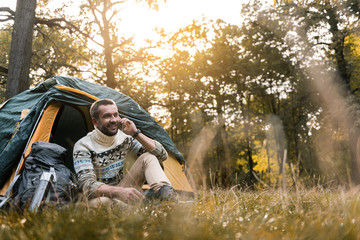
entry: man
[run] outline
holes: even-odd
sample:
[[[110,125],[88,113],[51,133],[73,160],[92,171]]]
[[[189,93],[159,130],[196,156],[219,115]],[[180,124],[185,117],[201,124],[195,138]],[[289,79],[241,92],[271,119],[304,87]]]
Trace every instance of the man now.
[[[74,165],[79,187],[88,198],[93,199],[92,202],[108,202],[112,199],[118,199],[123,202],[132,204],[144,200],[145,198],[140,189],[146,180],[150,187],[147,197],[165,200],[174,198],[174,190],[159,163],[167,159],[167,153],[163,146],[158,142],[148,137],[141,132],[131,120],[119,117],[118,109],[114,101],[109,99],[102,99],[93,103],[90,109],[91,118],[95,129],[82,138],[75,144],[73,153]],[[129,153],[135,155],[137,159],[127,174],[123,177],[123,169],[125,157]],[[121,125],[122,131],[118,130]]]

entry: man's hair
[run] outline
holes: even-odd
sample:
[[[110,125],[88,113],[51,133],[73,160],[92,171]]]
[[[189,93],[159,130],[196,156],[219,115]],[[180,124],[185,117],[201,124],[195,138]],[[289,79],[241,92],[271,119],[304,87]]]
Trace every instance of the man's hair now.
[[[116,103],[111,99],[101,99],[96,101],[91,105],[90,110],[90,117],[98,119],[99,117],[99,107],[102,105],[112,105],[116,106]]]

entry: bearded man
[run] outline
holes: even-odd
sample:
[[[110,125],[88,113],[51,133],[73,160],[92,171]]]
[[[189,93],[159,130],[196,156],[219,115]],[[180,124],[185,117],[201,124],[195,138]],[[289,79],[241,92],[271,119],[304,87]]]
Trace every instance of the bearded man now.
[[[175,200],[175,193],[161,166],[162,161],[166,160],[168,156],[164,147],[158,142],[148,137],[141,132],[132,121],[126,118],[120,118],[117,107],[114,101],[110,99],[102,99],[93,103],[90,109],[91,119],[95,129],[75,143],[73,154],[74,165],[79,187],[85,195],[93,203],[106,203],[111,202],[116,199],[128,204],[133,204],[148,199],[171,200]],[[127,154],[131,154],[137,157],[137,159],[128,172],[124,176],[124,162]],[[151,189],[145,194],[142,193],[141,188],[146,180]]]

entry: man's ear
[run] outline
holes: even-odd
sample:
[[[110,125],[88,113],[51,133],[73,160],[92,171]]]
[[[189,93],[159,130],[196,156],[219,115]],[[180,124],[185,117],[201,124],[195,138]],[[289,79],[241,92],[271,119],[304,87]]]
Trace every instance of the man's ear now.
[[[98,127],[98,120],[96,118],[92,117],[92,119],[91,119],[94,126]]]

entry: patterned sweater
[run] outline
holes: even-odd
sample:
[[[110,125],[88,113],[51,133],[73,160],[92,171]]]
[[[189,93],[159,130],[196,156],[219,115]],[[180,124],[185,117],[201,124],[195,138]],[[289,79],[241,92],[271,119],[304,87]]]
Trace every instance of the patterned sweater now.
[[[77,142],[75,143],[73,153],[74,166],[79,186],[82,191],[87,195],[95,198],[97,189],[103,184],[115,185],[119,183],[123,176],[123,169],[125,157],[129,153],[135,156],[139,156],[147,151],[138,141],[120,131],[114,136],[107,136],[95,127],[95,129]],[[159,142],[155,141],[156,148],[149,152],[157,157],[160,162],[166,160],[168,156],[166,151],[162,145]]]

